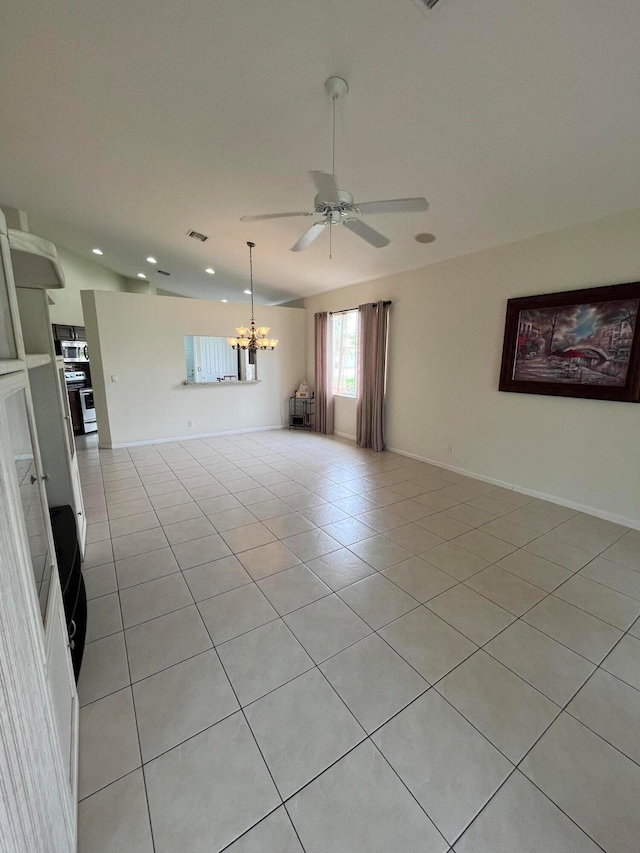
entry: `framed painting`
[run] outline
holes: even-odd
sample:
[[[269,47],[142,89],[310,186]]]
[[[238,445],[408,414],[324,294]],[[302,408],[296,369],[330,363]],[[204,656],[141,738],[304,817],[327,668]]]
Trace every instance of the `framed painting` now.
[[[640,402],[640,325],[638,318],[640,303],[640,282],[510,299],[508,300],[499,390],[503,391],[632,402]]]

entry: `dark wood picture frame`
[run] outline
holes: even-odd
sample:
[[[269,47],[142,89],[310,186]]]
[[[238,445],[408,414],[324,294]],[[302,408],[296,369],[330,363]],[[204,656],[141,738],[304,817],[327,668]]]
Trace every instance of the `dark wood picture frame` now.
[[[634,282],[518,298],[508,300],[507,307],[499,390],[511,392],[640,403],[640,282]],[[592,333],[579,338],[586,330]]]

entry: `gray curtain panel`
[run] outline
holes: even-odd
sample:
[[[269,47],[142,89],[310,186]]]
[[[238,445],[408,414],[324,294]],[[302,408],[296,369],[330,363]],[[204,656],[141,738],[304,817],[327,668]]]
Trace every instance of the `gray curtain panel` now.
[[[331,354],[330,337],[330,315],[326,312],[315,313],[315,427],[315,431],[326,434],[333,434],[334,429],[333,406],[333,400],[330,358]]]
[[[384,431],[384,403],[386,368],[387,336],[389,305],[382,302],[359,305],[358,389],[357,394],[357,444],[362,447],[369,447],[376,451],[385,450]]]

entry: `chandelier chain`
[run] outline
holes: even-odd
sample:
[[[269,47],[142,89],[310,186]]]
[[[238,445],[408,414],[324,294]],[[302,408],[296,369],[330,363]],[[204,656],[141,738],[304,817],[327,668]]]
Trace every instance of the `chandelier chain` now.
[[[267,349],[274,350],[279,340],[267,338],[269,327],[256,327],[254,312],[253,275],[253,270],[252,251],[256,244],[248,240],[247,245],[249,247],[250,259],[250,287],[251,309],[251,322],[249,328],[243,327],[237,327],[235,337],[226,338],[233,350],[248,350],[251,352],[262,351]]]
[[[250,277],[251,299],[251,309],[252,323],[254,323],[254,308],[253,285],[253,277],[252,254],[252,250],[255,244],[248,242],[247,245],[249,246],[250,258]]]

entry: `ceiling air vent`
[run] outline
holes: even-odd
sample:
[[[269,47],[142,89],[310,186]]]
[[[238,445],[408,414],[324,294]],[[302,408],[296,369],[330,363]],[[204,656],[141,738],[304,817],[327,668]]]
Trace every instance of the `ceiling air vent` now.
[[[420,8],[427,15],[434,11],[442,5],[446,0],[413,0],[414,4]]]
[[[160,269],[158,269],[155,271],[159,274],[166,276],[170,276],[171,273]]]
[[[194,230],[190,230],[189,230],[186,235],[197,240],[204,242],[209,239],[208,236]]]

